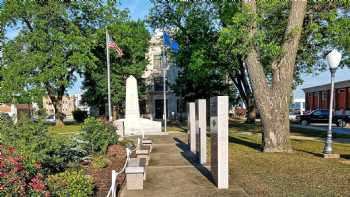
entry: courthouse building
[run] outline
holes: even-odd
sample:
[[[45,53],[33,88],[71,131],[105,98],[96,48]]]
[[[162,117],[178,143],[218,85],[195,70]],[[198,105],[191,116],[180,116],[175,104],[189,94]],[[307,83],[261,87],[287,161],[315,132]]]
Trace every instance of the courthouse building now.
[[[306,110],[309,111],[317,109],[329,109],[330,97],[330,92],[331,86],[330,84],[326,84],[324,85],[316,86],[303,89],[305,93],[306,106]],[[346,80],[346,81],[335,82],[334,101],[334,105],[335,113],[341,115],[339,114],[343,114],[350,115],[350,80]]]
[[[163,103],[164,99],[163,94],[163,68],[162,54],[164,49],[163,46],[163,32],[157,30],[150,40],[150,44],[146,57],[149,62],[144,73],[142,77],[144,78],[149,88],[147,92],[145,106],[140,106],[141,108],[145,107],[146,116],[149,116],[149,118],[158,120],[163,118]],[[170,119],[177,119],[183,111],[179,104],[180,100],[174,93],[169,86],[170,84],[174,84],[179,72],[179,67],[172,61],[168,59],[168,68],[166,73],[167,83],[166,99],[167,101],[167,117]]]
[[[63,96],[62,101],[62,113],[65,114],[68,119],[72,119],[73,118],[72,113],[76,108],[75,103],[75,96]],[[52,103],[49,97],[48,96],[44,96],[43,99],[43,107],[45,110],[48,116],[56,114]]]

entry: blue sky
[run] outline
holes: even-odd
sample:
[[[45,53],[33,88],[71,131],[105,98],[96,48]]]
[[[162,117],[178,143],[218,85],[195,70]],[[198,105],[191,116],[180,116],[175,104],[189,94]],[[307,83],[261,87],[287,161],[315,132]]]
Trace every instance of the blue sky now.
[[[150,0],[120,0],[120,7],[129,10],[131,18],[136,20],[139,19],[145,19],[151,6]],[[304,88],[324,84],[329,83],[330,79],[330,75],[329,71],[325,71],[316,75],[317,74],[303,74],[302,76],[304,83],[300,86],[298,86],[294,92],[294,98],[304,98],[304,94],[301,88]],[[336,81],[349,80],[350,78],[350,69],[338,69],[336,76]],[[82,78],[78,78],[77,82],[72,86],[74,87],[69,88],[68,93],[71,94],[80,93],[81,89],[80,90]],[[12,39],[16,35],[16,31],[9,31],[6,36]]]

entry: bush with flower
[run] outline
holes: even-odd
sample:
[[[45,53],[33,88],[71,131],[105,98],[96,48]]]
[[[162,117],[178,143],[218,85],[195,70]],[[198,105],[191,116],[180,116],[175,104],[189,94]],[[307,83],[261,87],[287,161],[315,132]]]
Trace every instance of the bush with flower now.
[[[33,165],[26,165],[24,161],[23,162],[23,157],[19,155],[14,147],[6,146],[0,143],[0,196],[6,196],[10,195],[15,194],[22,196],[28,195],[31,196],[50,196],[50,193],[48,191],[46,183],[45,185],[44,177],[41,172],[41,165],[38,161]]]

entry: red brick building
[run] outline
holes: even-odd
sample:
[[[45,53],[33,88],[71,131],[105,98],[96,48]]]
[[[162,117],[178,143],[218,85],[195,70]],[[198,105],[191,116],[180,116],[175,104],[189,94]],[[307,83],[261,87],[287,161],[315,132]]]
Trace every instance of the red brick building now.
[[[304,110],[309,111],[317,109],[329,109],[330,97],[330,88],[331,88],[330,84],[326,84],[324,85],[316,86],[303,89],[305,93],[306,108]],[[350,80],[346,80],[348,81],[342,81],[335,83],[334,100],[334,107],[337,115],[338,114],[349,114],[350,116]]]

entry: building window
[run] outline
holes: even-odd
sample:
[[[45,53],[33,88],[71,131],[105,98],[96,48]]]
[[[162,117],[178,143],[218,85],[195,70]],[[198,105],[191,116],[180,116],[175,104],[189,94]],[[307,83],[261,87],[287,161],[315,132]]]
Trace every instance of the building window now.
[[[153,58],[153,63],[154,69],[160,69],[161,67],[161,55],[154,55]]]
[[[156,77],[158,78],[154,78],[154,91],[163,91],[163,81],[161,77]]]
[[[327,100],[328,96],[328,92],[327,91],[323,91],[322,94],[322,99],[323,101]]]

